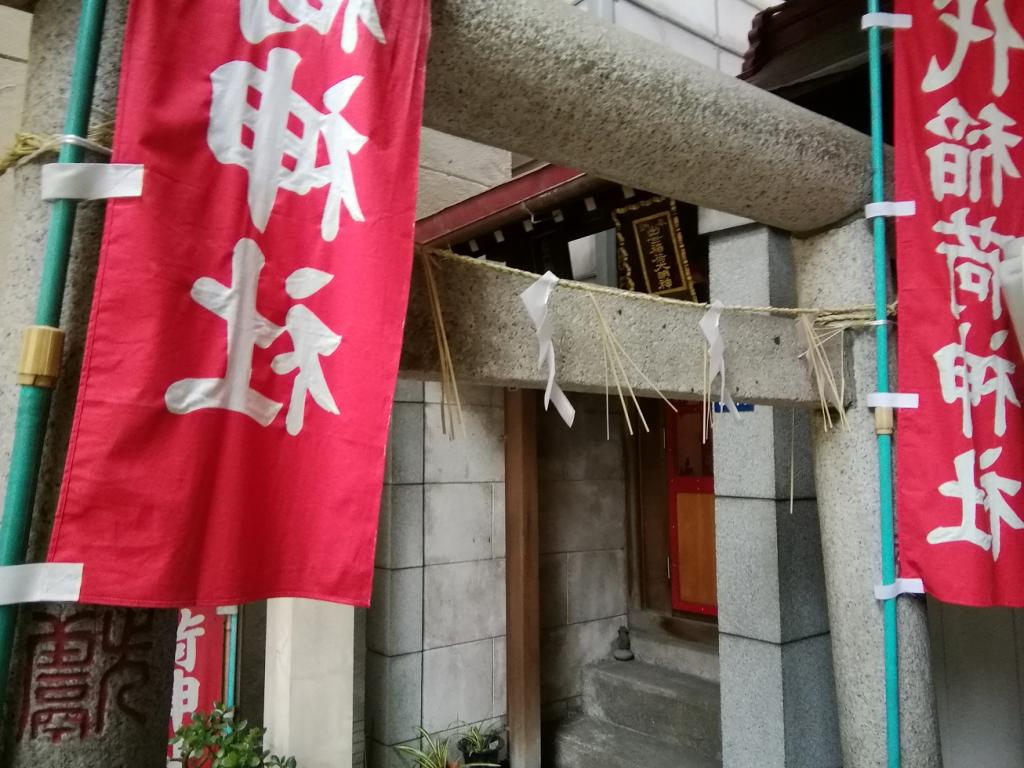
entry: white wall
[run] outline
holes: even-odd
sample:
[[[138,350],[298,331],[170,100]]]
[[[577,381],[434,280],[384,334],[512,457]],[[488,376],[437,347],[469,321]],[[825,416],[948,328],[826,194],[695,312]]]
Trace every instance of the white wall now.
[[[731,75],[738,74],[742,66],[742,57],[747,48],[747,37],[753,17],[761,9],[777,4],[776,0],[569,0],[575,5],[612,21],[616,24],[700,62]]]
[[[929,600],[928,611],[944,768],[1005,768],[1024,765],[1024,610],[964,608]]]

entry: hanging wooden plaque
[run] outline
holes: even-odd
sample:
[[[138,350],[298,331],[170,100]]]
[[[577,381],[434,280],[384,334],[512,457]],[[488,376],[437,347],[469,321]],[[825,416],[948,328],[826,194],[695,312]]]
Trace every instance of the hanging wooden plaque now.
[[[613,212],[618,246],[619,283],[621,289],[697,301],[681,230],[676,201],[663,197],[657,196],[617,209]]]

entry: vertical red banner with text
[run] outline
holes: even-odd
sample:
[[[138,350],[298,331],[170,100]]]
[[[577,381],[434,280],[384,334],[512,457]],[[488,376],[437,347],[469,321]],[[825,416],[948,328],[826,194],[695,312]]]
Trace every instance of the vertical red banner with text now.
[[[225,699],[225,635],[226,619],[214,609],[183,608],[178,615],[169,735],[173,736],[177,729],[189,723],[192,715],[198,711],[209,713],[217,703],[223,703]],[[175,745],[168,745],[168,759],[180,757],[180,753]],[[181,765],[176,762],[168,765]]]
[[[901,1],[897,10],[914,15],[912,29],[895,31],[895,85],[896,199],[916,201],[916,215],[897,219],[899,391],[920,394],[920,408],[899,411],[897,437],[897,507],[901,577],[922,577],[927,592],[944,601],[977,606],[1024,606],[1024,425],[1020,397],[1024,390],[1024,368],[1001,285],[1000,264],[1007,258],[1020,255],[1024,221],[1024,142],[1024,41],[1024,4],[1002,0],[937,2]]]
[[[366,605],[369,599],[384,455],[410,281],[418,152],[429,19],[428,0],[226,0],[211,2],[133,0],[125,36],[113,160],[144,165],[143,195],[109,202],[74,426],[49,560],[84,563],[82,602],[175,607],[235,604],[275,596],[297,596]]]

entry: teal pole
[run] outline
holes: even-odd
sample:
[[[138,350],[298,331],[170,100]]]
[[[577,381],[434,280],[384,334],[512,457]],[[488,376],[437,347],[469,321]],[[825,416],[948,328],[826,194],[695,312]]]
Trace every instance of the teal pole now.
[[[888,768],[899,768],[901,763],[900,746],[899,680],[896,599],[887,599],[883,604],[885,671],[885,701]],[[881,393],[889,392],[890,384],[887,311],[887,257],[885,219],[876,216],[873,220],[874,252],[874,296],[876,327],[876,390]],[[873,26],[868,31],[871,121],[872,187],[872,201],[881,203],[885,198],[885,179],[882,83],[881,29]],[[896,576],[893,495],[892,451],[891,434],[877,434],[880,487],[882,585],[893,584]],[[868,0],[868,13],[879,12],[879,0]]]
[[[236,707],[237,676],[238,634],[238,607],[235,607],[235,612],[228,615],[227,628],[227,657],[225,691],[225,709],[231,709]]]
[[[52,389],[24,385],[20,390],[15,425],[15,432],[0,529],[0,567],[21,564],[25,559],[46,429],[52,398]],[[83,137],[87,135],[97,67],[106,0],[83,0],[64,133]],[[44,253],[41,283],[35,321],[37,325],[55,327],[59,325],[77,206],[76,200],[56,200],[52,205],[49,229]],[[0,703],[6,702],[8,677],[18,611],[18,605],[0,606]],[[74,144],[63,144],[58,159],[60,163],[82,162],[84,150]]]

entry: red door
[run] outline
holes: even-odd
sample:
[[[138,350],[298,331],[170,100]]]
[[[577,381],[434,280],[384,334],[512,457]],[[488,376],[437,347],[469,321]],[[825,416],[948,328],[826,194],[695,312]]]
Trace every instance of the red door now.
[[[702,410],[699,404],[677,403],[678,413],[666,408],[666,454],[669,533],[669,566],[672,591],[672,608],[677,611],[717,616],[717,601],[715,553],[715,510],[711,436],[705,444],[702,439]]]

